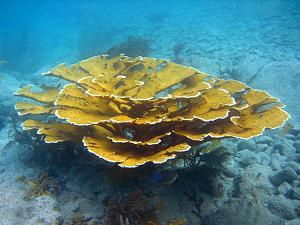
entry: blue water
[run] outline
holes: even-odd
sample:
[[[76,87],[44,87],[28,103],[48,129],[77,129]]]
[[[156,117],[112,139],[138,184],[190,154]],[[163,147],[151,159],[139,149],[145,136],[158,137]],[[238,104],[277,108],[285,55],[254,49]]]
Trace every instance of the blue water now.
[[[178,40],[198,45],[190,48],[191,53],[214,59],[215,54],[219,58],[228,57],[229,51],[231,56],[230,60],[247,55],[250,47],[263,49],[267,48],[268,52],[262,53],[268,56],[282,48],[283,52],[293,49],[294,54],[299,60],[300,45],[299,40],[300,34],[299,1],[281,1],[277,0],[269,1],[242,1],[228,0],[205,2],[207,1],[182,1],[178,0],[168,1],[137,1],[133,0],[125,1],[118,0],[114,1],[56,1],[52,0],[40,1],[35,0],[21,1],[11,0],[13,1],[1,1],[0,16],[0,58],[5,59],[8,63],[3,69],[29,75],[47,65],[66,61],[71,62],[97,54],[102,53],[113,45],[125,39],[130,35],[139,36],[149,39],[152,43],[152,50],[151,55],[166,58],[172,58],[172,49]],[[206,44],[213,40],[210,49],[206,49]]]
[[[261,221],[254,224],[279,224],[283,221],[293,221],[293,225],[300,224],[299,214],[300,198],[291,200],[292,193],[300,192],[300,131],[300,0],[116,0],[42,0],[1,0],[0,5],[0,176],[0,216],[0,224],[35,224],[30,222],[31,212],[36,220],[40,217],[45,219],[45,224],[53,224],[57,211],[50,209],[49,218],[41,212],[47,212],[50,203],[40,203],[47,210],[38,211],[40,207],[35,200],[31,209],[27,209],[27,202],[18,201],[14,202],[12,196],[16,195],[18,199],[28,185],[15,180],[23,176],[33,177],[45,171],[61,183],[62,193],[57,196],[55,207],[59,206],[64,220],[70,222],[74,212],[80,211],[86,219],[103,216],[103,207],[100,203],[112,189],[107,183],[122,183],[120,172],[112,175],[90,159],[91,155],[70,151],[71,156],[61,153],[53,154],[50,144],[48,153],[32,152],[30,148],[31,137],[7,143],[9,138],[18,138],[18,136],[10,137],[9,127],[16,121],[20,123],[15,115],[14,105],[16,98],[12,95],[19,87],[29,83],[39,83],[40,74],[61,63],[74,63],[92,56],[109,52],[131,40],[130,50],[146,56],[171,60],[223,78],[240,80],[255,88],[265,90],[273,96],[280,98],[291,116],[290,123],[286,130],[275,131],[263,140],[257,139],[249,143],[233,141],[234,157],[240,158],[234,163],[236,172],[226,182],[234,185],[233,189],[244,194],[243,186],[239,187],[236,183],[246,180],[253,180],[255,192],[247,201],[240,196],[226,193],[240,202],[236,205],[227,202],[218,215],[223,220],[231,212],[237,212],[236,208],[249,213],[249,221]],[[135,175],[156,192],[170,199],[165,201],[169,214],[165,218],[173,218],[173,205],[178,201],[178,215],[186,215],[200,202],[193,202],[190,195],[185,202],[181,198],[187,187],[194,188],[184,180],[198,180],[191,177],[184,177],[180,172],[164,173],[155,171],[148,174],[139,173]],[[289,184],[294,190],[283,194],[269,181],[269,177],[288,164],[297,172],[296,178]],[[238,160],[248,157],[249,152],[249,162],[258,155],[269,159],[268,166],[261,163],[252,163],[261,167],[253,167],[253,174],[242,167]],[[212,202],[223,201],[218,197],[212,201],[207,195],[205,200],[209,202],[203,213],[209,215],[207,221],[214,221],[215,216],[208,213],[210,207],[215,210],[224,206],[220,203],[212,206]],[[269,198],[285,204],[274,208],[259,199],[261,193],[266,192]],[[246,221],[238,223],[234,215],[228,216],[229,220],[224,220],[224,225],[250,225]],[[255,220],[258,212],[268,215],[266,220]],[[276,216],[275,223],[268,216],[271,211]],[[132,52],[125,48],[121,48],[121,53]],[[288,207],[292,208],[292,213],[286,216]],[[241,213],[236,217],[245,218],[245,214]],[[208,191],[210,187],[203,188],[199,191]],[[133,178],[131,173],[124,180]],[[246,203],[249,199],[253,200],[250,205]],[[264,149],[259,152],[254,152],[259,148]],[[187,217],[189,222],[195,217]],[[238,153],[246,149],[242,155]],[[8,206],[4,204],[7,200]]]

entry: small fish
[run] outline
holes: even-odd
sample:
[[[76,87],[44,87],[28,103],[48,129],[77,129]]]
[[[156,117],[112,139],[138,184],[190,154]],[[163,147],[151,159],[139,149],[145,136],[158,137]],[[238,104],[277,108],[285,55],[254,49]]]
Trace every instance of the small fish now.
[[[290,123],[286,123],[282,128],[282,129],[277,132],[277,135],[282,136],[284,136],[290,133],[290,131],[294,129],[294,125]]]
[[[162,180],[162,176],[160,172],[154,171],[156,172],[153,172],[150,176],[150,180],[153,182],[157,183],[161,181]]]
[[[283,129],[286,134],[288,134],[290,130],[294,129],[294,125],[290,123],[286,123],[288,124],[284,125]]]
[[[176,172],[168,171],[164,171],[158,172],[160,171],[156,171],[152,173],[149,178],[150,178],[150,181],[156,183],[164,185],[169,185],[175,182],[178,176]]]
[[[4,64],[5,64],[9,63],[5,60],[0,60],[0,66]]]

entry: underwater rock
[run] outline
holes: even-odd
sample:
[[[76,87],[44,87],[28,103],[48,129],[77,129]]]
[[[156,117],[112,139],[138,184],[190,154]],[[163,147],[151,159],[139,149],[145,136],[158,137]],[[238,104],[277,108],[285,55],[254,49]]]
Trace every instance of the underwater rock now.
[[[267,204],[267,208],[274,214],[275,214],[284,219],[289,220],[295,219],[297,216],[297,215],[294,209],[294,206],[291,201],[287,199],[282,195],[279,195],[275,198],[273,197],[269,199],[268,203]]]
[[[271,161],[270,165],[273,170],[275,171],[281,169],[281,164],[284,162],[285,158],[278,153],[274,153],[276,154],[272,154],[271,157]]]
[[[237,161],[241,164],[242,167],[246,167],[252,164],[259,162],[258,156],[252,151],[249,150],[249,149],[245,149],[241,151],[238,154],[238,155],[240,158],[241,159]]]
[[[269,155],[268,154],[264,152],[260,152],[258,155],[258,156],[260,159],[260,164],[266,166],[270,165],[271,160]]]
[[[237,174],[234,178],[232,184],[233,182],[231,196],[235,198],[241,197],[242,193],[241,189],[241,185],[243,181],[242,178],[243,178],[241,174]]]
[[[230,138],[222,140],[222,146],[226,148],[226,149],[230,149],[230,153],[231,152],[234,154],[238,153],[239,150],[237,146],[238,145],[237,141],[233,140],[235,139]]]
[[[289,183],[290,183],[294,180],[297,179],[297,175],[295,171],[292,169],[288,167],[276,172],[271,176],[270,177],[270,181],[276,186],[278,186],[285,181]]]
[[[300,187],[297,187],[293,189],[290,194],[290,198],[296,200],[300,200]]]
[[[1,165],[0,166],[0,174],[4,172],[5,171],[5,167]]]
[[[264,135],[262,135],[255,138],[256,143],[263,144],[265,144],[270,145],[273,141],[273,140],[270,136]]]
[[[273,151],[274,153],[274,148],[271,146],[269,146],[265,151],[266,154],[271,155],[272,155]]]
[[[283,182],[282,184],[278,186],[278,189],[277,189],[279,193],[285,196],[287,196],[288,193],[292,190],[292,186],[288,183],[287,182]]]
[[[0,131],[4,128],[6,123],[5,122],[5,118],[4,120],[5,117],[0,114]],[[1,104],[0,106],[1,108]]]
[[[296,153],[295,147],[294,149],[292,146],[291,146],[283,144],[279,144],[274,147],[275,151],[278,151],[280,155],[287,156],[291,155],[292,154]]]
[[[256,145],[256,152],[263,152],[270,146],[267,144],[260,143]]]
[[[300,130],[295,128],[295,126],[293,124],[289,123],[290,125],[288,129],[287,129],[289,134],[292,134],[295,138],[296,139],[298,134],[300,134]]]
[[[271,168],[267,166],[263,166],[259,164],[256,163],[249,166],[243,171],[242,171],[234,178],[233,185],[234,190],[233,193],[233,197],[238,197],[243,196],[243,198],[253,198],[253,195],[257,196],[261,196],[265,194],[269,196],[273,194],[275,190],[273,185],[269,181],[268,177],[271,172]]]
[[[296,219],[288,221],[286,224],[287,225],[299,225],[300,223],[300,219],[298,218],[296,218]]]
[[[293,187],[300,187],[300,179],[298,180],[294,180],[293,185]]]
[[[281,169],[281,165],[280,161],[279,161],[275,159],[275,160],[271,158],[271,161],[270,165],[273,171],[276,171]]]
[[[238,149],[241,150],[247,149],[253,151],[255,151],[256,147],[256,144],[254,140],[250,139],[251,140],[245,140],[241,141],[238,145]]]
[[[295,141],[293,145],[296,149],[296,153],[300,153],[300,140],[296,140],[298,141]]]
[[[293,161],[300,164],[300,154],[296,154],[292,155],[288,157],[287,157],[286,161],[289,162],[289,161]]]
[[[271,143],[275,146],[280,145],[285,145],[289,147],[293,147],[293,145],[294,141],[286,138],[280,135],[280,134],[275,136],[274,135],[273,143]]]
[[[230,178],[233,178],[237,175],[238,171],[234,166],[229,165],[225,167],[222,171],[222,173],[226,176]]]
[[[295,136],[291,134],[286,134],[284,137],[287,139],[291,140],[295,140]]]
[[[208,216],[203,218],[203,225],[255,225],[253,224],[262,225],[283,225],[284,221],[271,213],[262,205],[259,202],[255,203],[247,199],[231,199],[222,206],[214,213]]]
[[[294,200],[296,199],[292,200],[292,202],[294,206],[294,208],[298,216],[298,219],[300,219],[300,200]]]
[[[297,180],[294,181],[294,187],[300,187],[300,175],[299,177],[298,175]]]
[[[289,161],[289,162],[284,163],[282,167],[285,168],[285,167],[289,167],[293,169],[299,176],[300,172],[300,164],[297,163],[293,161]]]
[[[36,211],[34,215],[28,222],[28,224],[55,224],[55,221],[56,223],[58,217],[60,217],[60,213],[58,211],[54,210],[56,205],[56,203],[55,199],[49,196],[39,196],[41,197],[37,197],[34,202]]]

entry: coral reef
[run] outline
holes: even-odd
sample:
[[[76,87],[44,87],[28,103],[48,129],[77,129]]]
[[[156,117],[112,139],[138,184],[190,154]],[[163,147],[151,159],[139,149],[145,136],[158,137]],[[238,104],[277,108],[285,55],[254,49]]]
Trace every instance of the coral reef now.
[[[110,162],[114,162],[123,167],[133,168],[151,162],[159,164],[175,158],[177,154],[188,151],[192,146],[211,139],[227,137],[235,137],[245,139],[260,135],[267,128],[273,129],[283,125],[290,115],[282,109],[283,105],[275,98],[263,91],[252,89],[245,84],[234,80],[224,80],[211,77],[195,69],[164,60],[138,57],[133,58],[122,55],[111,58],[104,55],[99,55],[70,66],[62,64],[43,75],[54,76],[69,81],[63,88],[43,86],[38,91],[37,87],[27,86],[17,90],[16,95],[30,99],[26,102],[17,102],[16,109],[20,115],[29,115],[29,119],[23,122],[23,129],[28,130],[38,129],[37,133],[43,135],[46,143],[56,143],[66,141],[82,142],[91,153]]]

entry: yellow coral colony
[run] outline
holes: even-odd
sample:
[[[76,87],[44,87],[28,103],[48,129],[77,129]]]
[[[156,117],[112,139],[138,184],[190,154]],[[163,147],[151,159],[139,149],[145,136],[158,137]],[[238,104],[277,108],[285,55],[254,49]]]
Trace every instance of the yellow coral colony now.
[[[122,167],[135,167],[150,162],[159,164],[175,157],[178,153],[188,151],[192,145],[213,138],[234,137],[247,139],[262,134],[265,128],[275,128],[283,125],[289,116],[283,109],[278,99],[274,98],[265,92],[253,89],[238,81],[213,78],[195,69],[164,60],[138,57],[132,58],[122,55],[112,58],[102,55],[84,60],[76,64],[69,66],[62,64],[43,75],[53,76],[69,81],[63,88],[42,86],[36,92],[37,87],[27,86],[17,90],[16,95],[28,98],[28,102],[17,102],[16,107],[19,114],[30,116],[22,125],[25,130],[37,129],[37,133],[45,136],[45,141],[51,143],[65,141],[82,141],[89,151],[99,157],[111,162],[115,162]]]

